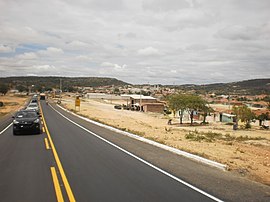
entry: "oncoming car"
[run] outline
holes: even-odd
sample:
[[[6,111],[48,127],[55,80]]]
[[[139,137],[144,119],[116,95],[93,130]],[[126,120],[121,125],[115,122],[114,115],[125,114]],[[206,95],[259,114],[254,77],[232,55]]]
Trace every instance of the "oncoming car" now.
[[[22,110],[18,112],[17,112],[15,116],[13,116],[14,120],[13,121],[13,133],[14,135],[23,134],[39,134],[41,133],[41,129],[40,116],[34,111],[26,110]]]

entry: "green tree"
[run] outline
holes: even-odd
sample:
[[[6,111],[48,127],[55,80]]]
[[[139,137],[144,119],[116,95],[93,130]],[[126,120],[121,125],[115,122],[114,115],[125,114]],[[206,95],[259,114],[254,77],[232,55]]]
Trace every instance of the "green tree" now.
[[[200,97],[196,95],[176,94],[174,95],[169,96],[168,101],[169,108],[173,111],[173,112],[175,116],[176,111],[179,111],[180,120],[180,124],[182,124],[183,116],[185,110],[188,111],[190,118],[191,122],[191,126],[193,124],[194,112],[197,111],[201,111],[203,112],[204,120],[204,124],[206,116],[213,110],[208,105],[207,107],[207,102]]]
[[[267,102],[267,107],[270,111],[270,96],[267,96],[262,99],[262,100],[266,102]]]
[[[33,92],[43,92],[43,87],[41,85],[37,84],[38,85],[34,85],[34,87],[32,89]]]
[[[263,121],[266,120],[270,119],[269,118],[269,112],[265,112],[267,113],[263,113],[257,116],[257,118],[259,121],[259,126],[261,126]]]
[[[65,89],[69,92],[76,92],[78,90],[72,86],[69,86]]]
[[[245,128],[249,128],[251,127],[250,122],[255,118],[255,114],[251,111],[252,110],[245,105],[237,106],[234,105],[232,109],[234,114],[236,115],[237,124],[239,120],[240,120],[245,123]]]
[[[54,90],[50,87],[47,87],[47,86],[43,89],[46,91],[51,91]]]
[[[17,87],[16,85],[16,89],[20,92],[28,92],[28,88],[22,85],[18,85]]]
[[[186,105],[187,105],[186,101],[187,99],[187,95],[181,94],[175,94],[168,97],[168,103],[169,107],[173,112],[175,117],[177,111],[181,112],[179,113],[180,119],[180,124],[184,123],[183,122],[183,114],[186,109]]]
[[[186,106],[189,113],[191,122],[190,124],[193,125],[194,113],[195,111],[199,111],[203,109],[204,109],[204,108],[207,103],[207,102],[200,97],[196,95],[188,95],[186,100],[187,106]]]
[[[9,90],[7,85],[3,84],[0,84],[0,93],[4,94],[5,95],[8,91]]]
[[[141,94],[145,96],[150,96],[151,94],[151,92],[150,91],[146,91],[142,90]]]
[[[203,118],[203,122],[201,123],[205,124],[206,122],[206,117],[207,117],[209,113],[214,112],[214,109],[210,107],[206,102],[205,104],[201,106],[200,111],[202,112]]]
[[[119,94],[120,96],[120,92],[119,88],[114,88],[113,93],[115,94]]]

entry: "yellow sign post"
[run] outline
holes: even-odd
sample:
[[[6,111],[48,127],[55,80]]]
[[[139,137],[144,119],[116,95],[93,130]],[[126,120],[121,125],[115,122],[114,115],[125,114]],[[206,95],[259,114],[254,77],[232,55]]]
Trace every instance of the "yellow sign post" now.
[[[80,110],[80,98],[78,97],[76,97],[75,102],[75,111],[77,106],[78,108],[79,106],[79,112]]]

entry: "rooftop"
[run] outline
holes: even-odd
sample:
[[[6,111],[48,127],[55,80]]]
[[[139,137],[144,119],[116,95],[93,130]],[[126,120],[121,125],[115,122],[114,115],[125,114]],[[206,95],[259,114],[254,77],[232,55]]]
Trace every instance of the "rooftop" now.
[[[149,96],[140,95],[136,94],[133,94],[129,95],[121,95],[121,97],[125,98],[140,99],[144,100],[148,100],[153,99],[151,100],[156,100],[156,98]]]

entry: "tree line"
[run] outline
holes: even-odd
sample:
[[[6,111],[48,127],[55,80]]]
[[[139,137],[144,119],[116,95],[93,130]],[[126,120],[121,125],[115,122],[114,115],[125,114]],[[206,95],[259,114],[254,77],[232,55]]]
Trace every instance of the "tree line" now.
[[[175,94],[168,97],[168,106],[175,116],[177,111],[179,111],[180,124],[183,124],[183,120],[184,112],[188,112],[190,119],[190,125],[193,125],[194,116],[195,112],[199,112],[203,117],[203,119],[202,124],[206,124],[206,117],[215,111],[214,110],[214,109],[210,107],[208,102],[201,97],[197,95],[187,94]],[[235,116],[235,120],[234,121],[236,125],[236,130],[238,126],[238,122],[241,121],[245,123],[244,127],[246,128],[250,128],[251,126],[251,122],[256,119],[258,119],[261,126],[262,121],[270,119],[269,118],[269,114],[267,113],[256,116],[252,111],[252,110],[245,105],[241,105],[239,106],[233,106],[232,111]]]

